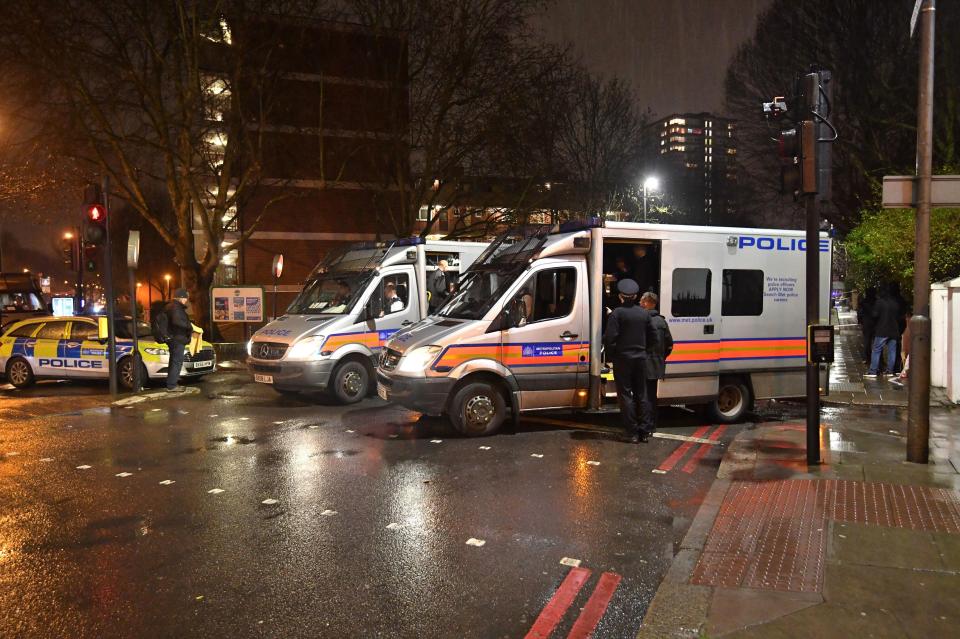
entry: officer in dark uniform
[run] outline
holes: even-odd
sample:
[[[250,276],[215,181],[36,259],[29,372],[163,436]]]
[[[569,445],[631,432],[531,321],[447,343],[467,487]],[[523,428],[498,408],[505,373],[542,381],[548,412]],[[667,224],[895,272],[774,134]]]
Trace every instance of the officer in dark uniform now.
[[[646,400],[645,366],[648,339],[654,339],[649,312],[636,305],[639,285],[632,278],[618,281],[619,300],[623,303],[611,313],[608,319],[604,339],[608,356],[613,362],[614,374],[625,432],[625,439],[633,443],[648,440],[649,433],[643,426],[651,423]]]
[[[647,348],[646,373],[646,397],[648,404],[649,423],[645,424],[645,430],[651,433],[655,432],[657,424],[657,400],[658,380],[664,379],[666,360],[672,352],[673,340],[667,321],[657,312],[658,296],[651,292],[645,292],[640,299],[640,306],[650,313],[654,339],[648,340]]]

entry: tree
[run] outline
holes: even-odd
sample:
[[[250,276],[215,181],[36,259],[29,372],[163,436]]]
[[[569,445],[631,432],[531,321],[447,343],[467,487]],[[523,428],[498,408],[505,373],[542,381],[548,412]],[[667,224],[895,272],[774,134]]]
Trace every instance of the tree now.
[[[844,232],[855,226],[862,208],[869,205],[882,175],[912,173],[915,161],[917,41],[910,38],[908,22],[914,0],[811,0],[804,2],[775,0],[758,19],[755,35],[738,50],[727,70],[725,85],[727,112],[738,120],[738,153],[741,181],[741,209],[756,223],[798,225],[803,218],[799,206],[778,195],[779,168],[774,141],[780,124],[765,122],[760,113],[760,101],[781,95],[792,96],[795,76],[815,64],[833,71],[833,118],[840,135],[834,146],[833,206],[825,207],[823,214]],[[958,164],[960,150],[956,143],[960,125],[960,47],[955,36],[960,25],[960,5],[942,2],[937,11],[936,74],[935,161],[940,164]]]
[[[264,177],[264,133],[273,104],[278,73],[272,60],[286,47],[297,47],[297,31],[284,26],[284,16],[294,9],[301,16],[311,3],[292,0],[257,3],[241,0],[140,2],[136,0],[7,0],[0,9],[3,24],[16,26],[0,33],[0,58],[13,72],[5,76],[6,94],[18,96],[30,109],[24,117],[40,128],[39,139],[59,141],[73,155],[111,178],[113,192],[152,225],[173,254],[199,320],[205,324],[209,316],[209,289],[221,258],[249,238],[274,201],[268,201],[257,216],[237,228],[238,212],[257,192]]]
[[[848,279],[861,290],[886,283],[897,283],[906,296],[912,296],[914,262],[914,211],[910,209],[868,209],[863,212],[863,220],[848,236],[845,244],[848,266]],[[960,235],[956,232],[960,225],[960,209],[932,209],[930,230],[931,238],[930,269],[931,281],[936,282],[951,279],[960,275]]]

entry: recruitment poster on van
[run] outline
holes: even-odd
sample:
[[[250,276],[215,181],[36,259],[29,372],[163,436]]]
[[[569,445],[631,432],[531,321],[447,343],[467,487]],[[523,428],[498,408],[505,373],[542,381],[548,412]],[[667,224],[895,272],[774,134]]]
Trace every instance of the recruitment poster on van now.
[[[214,287],[211,291],[213,319],[216,322],[254,322],[258,323],[264,321],[263,304],[264,293],[262,287]]]

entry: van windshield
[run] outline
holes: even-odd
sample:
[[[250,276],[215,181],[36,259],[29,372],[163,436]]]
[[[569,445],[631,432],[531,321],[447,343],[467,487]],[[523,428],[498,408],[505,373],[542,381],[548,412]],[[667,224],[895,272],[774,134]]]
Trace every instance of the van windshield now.
[[[41,311],[45,310],[41,299],[34,292],[4,292],[0,293],[0,305],[4,312],[22,312]]]
[[[362,294],[372,274],[372,270],[367,272],[339,273],[328,273],[315,277],[309,281],[301,292],[287,309],[287,314],[331,314],[342,315],[351,312],[356,302]]]
[[[494,241],[474,263],[460,282],[457,290],[435,314],[460,319],[481,319],[502,296],[513,282],[524,272],[547,238],[547,229],[542,227],[520,227],[506,232]]]

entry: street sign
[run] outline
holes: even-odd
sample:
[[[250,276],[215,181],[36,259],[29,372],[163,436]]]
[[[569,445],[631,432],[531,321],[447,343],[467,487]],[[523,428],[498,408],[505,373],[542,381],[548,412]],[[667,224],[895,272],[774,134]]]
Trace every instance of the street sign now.
[[[884,176],[883,183],[882,199],[884,208],[915,208],[917,200],[916,191],[917,180],[915,176]],[[960,175],[943,175],[939,176],[932,176],[931,207],[960,207]]]
[[[136,230],[131,230],[129,233],[127,249],[127,264],[129,269],[136,269],[138,265],[140,246],[140,232]]]

